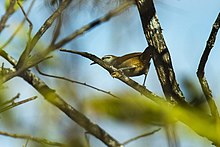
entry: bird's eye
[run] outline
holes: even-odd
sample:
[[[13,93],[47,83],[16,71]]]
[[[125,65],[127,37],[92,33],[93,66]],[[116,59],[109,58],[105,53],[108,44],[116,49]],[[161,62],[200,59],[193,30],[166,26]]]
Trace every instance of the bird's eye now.
[[[112,57],[108,56],[105,56],[100,59],[104,60],[109,59]]]

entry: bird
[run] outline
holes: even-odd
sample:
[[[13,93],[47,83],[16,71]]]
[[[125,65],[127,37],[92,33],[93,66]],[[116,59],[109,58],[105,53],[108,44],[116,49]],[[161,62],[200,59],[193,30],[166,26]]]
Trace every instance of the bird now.
[[[146,79],[149,69],[150,65],[150,61],[152,54],[152,46],[148,46],[144,51],[145,52],[136,52],[127,54],[122,56],[108,55],[103,56],[101,59],[102,60],[106,63],[110,65],[123,72],[125,76],[130,77],[139,76],[144,74],[145,75],[143,85],[144,87]],[[94,62],[90,64],[95,64]]]

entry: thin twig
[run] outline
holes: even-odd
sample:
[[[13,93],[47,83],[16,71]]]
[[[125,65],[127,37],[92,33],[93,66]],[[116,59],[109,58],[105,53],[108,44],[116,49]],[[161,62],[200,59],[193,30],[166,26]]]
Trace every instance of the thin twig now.
[[[2,135],[14,138],[24,139],[31,140],[36,142],[45,144],[55,146],[65,146],[64,144],[57,142],[51,141],[47,139],[43,138],[35,137],[29,135],[19,134],[14,134],[6,132],[0,131],[0,135]]]
[[[20,97],[20,93],[18,93],[18,94],[9,100],[2,103],[0,103],[0,107],[4,105],[6,105],[10,103],[14,103],[14,101]]]
[[[9,38],[0,48],[0,50],[5,48],[13,39],[23,26],[25,22],[26,18],[24,18],[17,28]],[[31,4],[30,5],[26,14],[28,15],[30,12],[34,4],[35,0],[32,0]]]
[[[219,118],[219,114],[217,106],[215,103],[214,98],[213,98],[211,89],[209,87],[208,82],[205,77],[204,75],[205,73],[205,66],[208,60],[208,58],[212,48],[213,48],[216,38],[217,33],[220,27],[220,14],[219,12],[217,19],[216,19],[209,37],[204,51],[202,56],[200,60],[199,66],[197,72],[197,76],[200,82],[200,84],[202,88],[204,94],[208,103],[211,113],[215,118]]]
[[[132,142],[133,141],[135,141],[141,138],[146,137],[152,135],[162,129],[160,128],[157,129],[151,132],[145,133],[136,137],[132,138],[128,140],[121,144],[126,145]]]
[[[17,102],[13,102],[12,104],[0,109],[0,113],[1,113],[10,109],[17,106],[25,103],[33,100],[37,98],[37,96],[35,96],[30,98]]]
[[[29,24],[28,38],[28,43],[30,43],[31,39],[31,33],[33,28],[33,24],[32,23],[28,17],[22,6],[19,1],[20,0],[17,0],[17,4],[18,4],[22,12],[25,17],[25,18]]]
[[[108,92],[104,90],[98,88],[94,86],[90,85],[86,83],[81,82],[74,80],[69,79],[61,76],[59,76],[48,74],[45,73],[40,70],[39,66],[36,66],[37,71],[42,75],[49,77],[50,77],[63,80],[73,83],[76,83],[84,86],[89,87],[96,90],[104,93],[116,98],[120,98],[116,96],[112,94],[110,93],[112,92]]]

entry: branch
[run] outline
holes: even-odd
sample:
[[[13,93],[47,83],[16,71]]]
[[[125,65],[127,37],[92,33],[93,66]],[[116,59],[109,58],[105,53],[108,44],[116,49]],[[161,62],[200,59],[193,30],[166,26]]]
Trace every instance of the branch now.
[[[174,102],[180,104],[187,105],[186,101],[183,99],[185,99],[181,90],[179,87],[179,85],[176,80],[174,71],[172,65],[170,54],[165,42],[160,24],[156,15],[156,9],[155,11],[153,0],[136,0],[136,2],[140,15],[142,23],[142,25],[148,44],[155,47],[154,51],[153,52],[153,59],[154,63],[157,73],[159,79],[164,93],[166,97],[170,102]]]
[[[15,11],[14,8],[16,1],[17,0],[10,0],[10,2],[9,6],[6,11],[6,12],[2,17],[0,21],[0,34],[5,27],[6,25],[6,23],[9,18],[14,12]]]
[[[24,139],[31,140],[36,142],[45,144],[55,146],[65,146],[64,144],[57,142],[50,141],[44,138],[32,137],[34,136],[19,134],[14,134],[1,131],[0,130],[0,135],[2,135],[14,138]]]
[[[79,84],[85,86],[96,90],[104,93],[116,98],[120,98],[116,96],[112,94],[110,93],[112,92],[108,92],[104,90],[98,88],[94,86],[90,85],[86,83],[81,82],[74,80],[69,79],[64,77],[54,75],[43,73],[39,68],[39,66],[36,66],[37,71],[42,75],[49,77],[50,77],[63,80],[73,83]]]
[[[220,27],[220,14],[219,12],[217,19],[216,19],[209,37],[204,51],[200,61],[199,66],[197,72],[197,76],[198,78],[203,91],[203,93],[204,93],[210,109],[212,115],[216,118],[220,117],[219,116],[218,108],[217,107],[213,98],[211,89],[210,89],[207,81],[204,75],[205,74],[204,69],[205,71],[205,66],[208,60],[208,57],[210,53],[212,48],[213,48],[216,38],[217,33]]]
[[[0,113],[1,113],[8,110],[13,108],[17,106],[25,103],[33,100],[37,98],[37,96],[35,96],[30,98],[17,102],[12,102],[12,104],[2,108],[0,108]]]
[[[138,139],[152,135],[162,129],[160,128],[158,129],[157,129],[151,132],[145,133],[136,137],[132,138],[128,140],[121,144],[126,145],[130,143],[130,142],[138,140]]]

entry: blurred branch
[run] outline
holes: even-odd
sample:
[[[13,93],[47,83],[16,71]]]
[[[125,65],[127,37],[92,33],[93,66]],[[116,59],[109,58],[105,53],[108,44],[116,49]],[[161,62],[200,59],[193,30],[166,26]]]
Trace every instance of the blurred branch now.
[[[14,101],[20,97],[20,93],[18,93],[18,94],[9,100],[2,103],[0,103],[0,107],[3,107],[1,106],[6,105],[10,103],[14,103]]]
[[[148,44],[155,47],[153,51],[153,59],[154,63],[157,73],[159,79],[164,93],[167,99],[171,102],[177,103],[180,104],[187,105],[187,102],[186,102],[182,92],[175,78],[175,74],[172,66],[171,57],[163,36],[161,27],[158,19],[156,15],[156,11],[154,5],[153,0],[136,0],[136,2],[139,12],[142,24],[142,26],[145,36],[147,40]]]
[[[201,58],[200,61],[197,72],[197,76],[199,80],[201,86],[204,94],[208,103],[211,113],[215,118],[219,118],[219,114],[218,109],[213,98],[211,89],[209,87],[208,82],[205,77],[204,75],[205,73],[205,66],[208,60],[208,57],[210,53],[212,48],[213,48],[216,38],[217,33],[220,27],[220,14],[219,12],[217,19],[216,19],[214,24],[213,25],[212,30],[208,39],[205,49]]]
[[[14,134],[1,131],[0,130],[0,135],[2,135],[14,138],[24,139],[31,140],[36,142],[45,144],[55,146],[62,146],[64,147],[65,145],[61,143],[57,142],[50,141],[44,138],[32,137],[34,136],[19,134]]]
[[[116,98],[120,98],[114,95],[110,92],[108,92],[104,90],[98,88],[94,86],[90,85],[86,83],[81,82],[74,80],[69,79],[61,76],[51,75],[52,74],[47,74],[41,71],[38,65],[36,67],[37,70],[40,74],[45,76],[54,78],[64,80],[69,82],[78,84],[91,88],[104,93]]]
[[[121,144],[126,145],[141,138],[146,137],[152,135],[162,129],[160,128],[158,129],[157,129],[151,132],[145,133],[136,137],[132,138],[128,140]]]
[[[15,12],[14,8],[16,1],[17,0],[10,0],[10,2],[9,6],[6,11],[6,12],[2,17],[0,21],[0,34],[4,28],[5,28],[7,20],[8,20],[11,15]]]
[[[63,100],[63,98],[58,95],[58,94],[39,78],[30,71],[26,71],[18,76],[22,77],[26,82],[27,82],[35,88],[46,100],[58,108],[62,111],[70,118],[83,128],[88,132],[93,135],[104,143],[108,146],[111,147],[115,147],[120,146],[120,143],[104,130],[101,127],[94,123],[89,120],[85,115],[80,112]],[[5,51],[1,50],[0,51],[0,55],[10,62],[12,65],[17,63],[17,61],[12,57],[8,55]],[[6,74],[12,72],[14,72],[14,70],[0,68],[0,73],[2,73],[6,72]]]
[[[17,102],[12,101],[12,104],[9,105],[2,108],[0,108],[0,113],[1,113],[8,110],[13,108],[17,106],[25,103],[33,100],[37,98],[37,96],[35,96],[30,98]]]
[[[24,18],[17,28],[9,38],[0,48],[0,50],[5,48],[13,39],[23,26],[25,22],[26,18]],[[30,12],[34,4],[35,0],[32,0],[31,4],[30,5],[26,14],[28,15]]]

